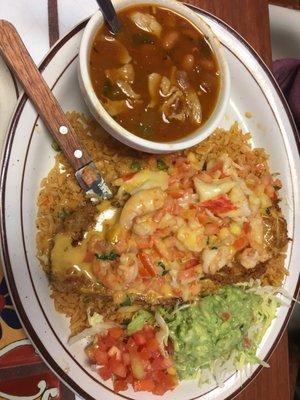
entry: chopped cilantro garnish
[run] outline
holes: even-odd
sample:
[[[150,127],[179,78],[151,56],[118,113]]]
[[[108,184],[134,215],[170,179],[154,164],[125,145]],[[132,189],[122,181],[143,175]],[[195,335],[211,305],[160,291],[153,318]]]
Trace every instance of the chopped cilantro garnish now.
[[[57,152],[61,151],[60,150],[60,148],[56,141],[53,141],[51,145],[51,146],[53,149],[54,150]]]
[[[120,255],[113,251],[111,251],[108,253],[99,254],[97,253],[95,254],[96,258],[103,261],[113,261]]]
[[[132,301],[131,301],[130,297],[127,296],[125,300],[121,303],[121,306],[128,306],[132,305]]]
[[[58,212],[58,218],[62,220],[64,220],[69,214],[70,216],[70,211],[64,208]]]
[[[157,265],[162,269],[162,273],[161,274],[162,276],[168,273],[168,269],[167,271],[165,264],[161,261],[158,261]]]
[[[166,163],[161,159],[157,159],[157,168],[160,170],[164,170],[168,169],[168,167]]]
[[[141,166],[139,162],[135,161],[133,161],[130,167],[133,171],[137,172],[141,170]]]

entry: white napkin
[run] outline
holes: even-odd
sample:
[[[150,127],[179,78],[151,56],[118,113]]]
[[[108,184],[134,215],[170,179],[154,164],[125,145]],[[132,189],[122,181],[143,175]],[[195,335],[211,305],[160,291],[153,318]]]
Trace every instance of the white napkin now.
[[[48,6],[53,0],[0,0],[0,19],[5,19],[11,22],[16,28],[36,64],[39,64],[49,50],[49,35],[48,12]],[[96,1],[92,0],[57,0],[59,28],[59,36],[62,37],[76,25],[96,11],[98,7]],[[0,57],[0,151],[2,146],[7,128],[17,100],[14,82],[10,73]],[[18,92],[23,92],[20,88]]]

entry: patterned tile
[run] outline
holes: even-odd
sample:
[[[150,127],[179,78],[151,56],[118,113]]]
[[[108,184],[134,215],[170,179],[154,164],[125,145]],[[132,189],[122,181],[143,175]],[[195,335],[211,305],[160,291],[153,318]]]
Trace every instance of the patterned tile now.
[[[75,395],[69,389],[65,387],[43,362],[31,344],[22,328],[17,315],[14,309],[4,276],[0,263],[0,400],[24,400],[28,399],[33,400],[46,400],[50,399],[61,400],[75,400]]]

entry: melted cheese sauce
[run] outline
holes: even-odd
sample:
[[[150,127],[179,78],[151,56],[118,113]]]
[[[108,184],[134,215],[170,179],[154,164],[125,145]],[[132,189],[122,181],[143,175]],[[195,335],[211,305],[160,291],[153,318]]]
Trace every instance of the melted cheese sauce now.
[[[57,278],[62,280],[73,274],[81,275],[89,281],[96,283],[97,281],[92,269],[92,264],[87,257],[88,243],[91,239],[96,237],[100,240],[102,240],[105,233],[116,221],[118,210],[114,207],[112,207],[108,201],[104,201],[98,206],[99,212],[94,226],[84,234],[84,239],[77,245],[75,247],[72,243],[72,238],[70,234],[64,233],[58,233],[55,237],[54,242],[54,246],[51,253],[51,258],[52,274]]]

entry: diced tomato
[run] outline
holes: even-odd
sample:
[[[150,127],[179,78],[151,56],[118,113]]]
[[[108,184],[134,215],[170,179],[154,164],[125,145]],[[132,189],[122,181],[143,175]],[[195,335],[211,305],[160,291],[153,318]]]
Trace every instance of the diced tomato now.
[[[152,374],[155,381],[158,382],[162,383],[164,381],[165,375],[164,371],[160,370],[157,370],[152,373],[154,374]]]
[[[248,241],[247,237],[243,235],[242,235],[238,238],[237,238],[233,244],[234,248],[237,250],[241,250],[247,246],[249,242]]]
[[[220,228],[217,224],[213,223],[209,223],[205,225],[205,234],[208,235],[217,235],[219,233],[220,229]]]
[[[216,198],[205,201],[203,201],[200,205],[206,208],[212,212],[216,214],[229,212],[229,211],[237,209],[237,208],[231,201],[228,197],[224,195],[221,195],[217,197]]]
[[[123,329],[119,327],[112,327],[114,328],[110,328],[108,332],[111,337],[117,340],[118,339],[123,335]]]
[[[122,176],[122,179],[124,182],[130,180],[132,178],[136,175],[136,172],[131,172],[129,173],[128,173]]]
[[[146,338],[143,334],[142,332],[137,332],[133,334],[133,339],[134,337],[135,343],[139,346],[144,345],[146,342]]]
[[[95,254],[93,252],[87,251],[83,260],[83,262],[89,263],[93,261],[95,257]]]
[[[158,347],[158,350],[154,351],[151,352],[151,359],[154,360],[157,358],[159,358],[161,355],[161,353]]]
[[[206,223],[210,222],[210,218],[208,216],[204,211],[203,213],[199,213],[198,216],[198,221],[203,225],[208,224]]]
[[[147,347],[150,352],[154,352],[158,350],[159,350],[159,346],[157,340],[154,338],[150,339],[147,343]]]
[[[169,374],[165,374],[165,377],[163,382],[165,387],[167,390],[171,390],[175,388],[178,384],[178,380],[176,376]]]
[[[160,356],[154,360],[152,364],[152,370],[154,371],[163,370],[168,368],[172,366],[172,362],[171,359]]]
[[[155,387],[155,383],[150,379],[143,379],[141,380],[137,380],[133,382],[133,387],[134,391],[149,391],[151,392],[154,388]]]
[[[231,314],[228,312],[222,312],[220,316],[223,321],[226,321],[230,319],[231,318]]]
[[[130,352],[131,367],[134,378],[138,379],[142,379],[144,378],[146,374],[143,361],[136,352],[132,352],[131,354]]]
[[[250,348],[251,346],[251,342],[249,338],[245,337],[244,336],[243,342],[243,346],[246,348]]]
[[[138,252],[138,257],[143,266],[148,273],[149,275],[153,277],[157,275],[157,272],[155,267],[150,258],[146,253],[142,252],[140,252],[139,254]]]
[[[104,380],[112,378],[115,392],[127,390],[128,384],[132,384],[135,391],[146,391],[158,394],[163,394],[168,390],[173,389],[177,383],[177,376],[172,361],[169,357],[165,357],[161,354],[158,343],[155,336],[156,330],[151,325],[146,325],[143,329],[128,337],[124,334],[123,328],[111,328],[106,335],[98,335],[96,343],[87,348],[87,353],[91,361],[96,363],[101,366],[98,371],[100,377]]]
[[[99,374],[102,379],[106,381],[107,380],[111,378],[112,374],[110,370],[107,366],[103,366],[105,367],[100,368],[98,371]]]
[[[144,361],[148,361],[150,359],[151,355],[151,354],[147,348],[148,347],[143,347],[143,348],[139,353],[139,354],[142,360],[143,359]]]
[[[126,368],[122,362],[115,359],[116,358],[111,358],[108,363],[109,367],[112,372],[113,373],[119,377],[124,378],[126,377]]]
[[[144,328],[144,334],[146,338],[147,341],[155,337],[154,329],[151,326],[147,325]]]
[[[122,357],[122,358],[124,365],[128,365],[126,366],[130,365],[130,357],[129,353],[123,352]]]
[[[100,365],[104,365],[107,364],[108,360],[108,356],[106,352],[107,351],[103,351],[98,348],[96,348],[94,352],[94,358],[96,362]]]
[[[126,379],[115,379],[113,383],[113,387],[115,392],[124,391],[128,389],[128,384]]]
[[[140,250],[149,249],[147,248],[152,248],[154,243],[153,236],[147,236],[142,239],[143,240],[138,240],[137,242],[137,246]]]
[[[199,264],[199,260],[195,259],[191,259],[189,260],[182,265],[183,270],[184,269],[188,269],[195,266]]]
[[[153,393],[157,395],[162,395],[168,390],[166,389],[162,386],[163,385],[157,384],[153,390]]]
[[[129,337],[128,341],[127,342],[127,346],[128,350],[136,348],[136,344],[133,338],[134,337]]]
[[[101,343],[106,347],[104,348],[108,349],[115,345],[116,344],[116,340],[112,337],[109,335],[103,337],[100,335],[98,335],[98,341],[99,345]]]
[[[243,225],[243,230],[246,234],[250,232],[250,223],[248,222],[244,222]]]
[[[181,270],[178,272],[177,277],[179,281],[183,281],[183,280],[195,277],[198,275],[198,269],[197,267],[193,267],[188,269],[182,270]]]

